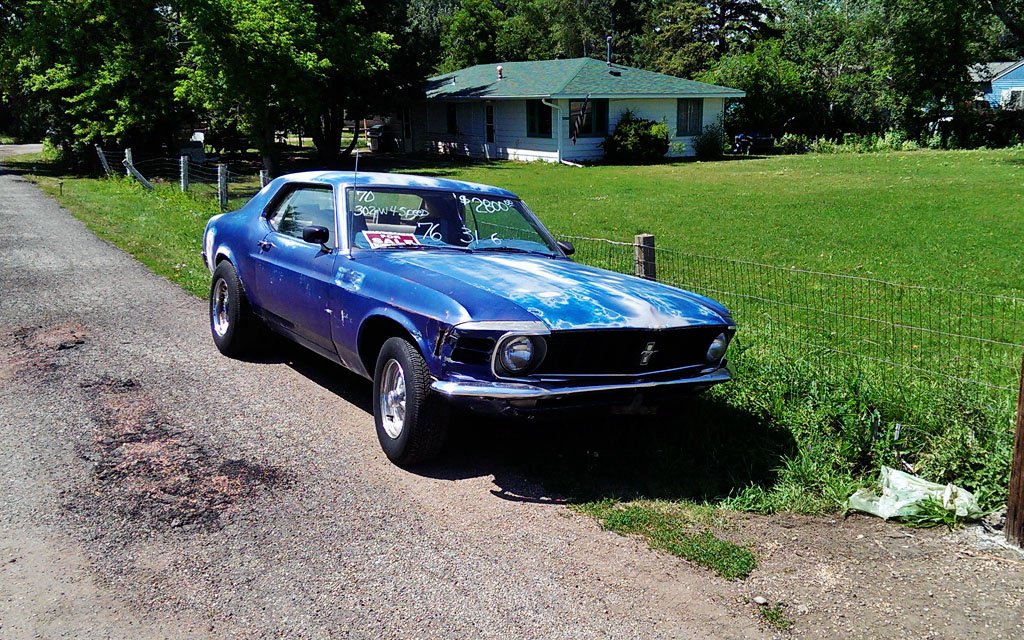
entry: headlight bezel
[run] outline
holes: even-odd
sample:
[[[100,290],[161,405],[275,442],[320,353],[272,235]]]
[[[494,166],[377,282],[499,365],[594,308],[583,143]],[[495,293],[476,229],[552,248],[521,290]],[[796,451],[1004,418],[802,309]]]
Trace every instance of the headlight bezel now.
[[[491,368],[494,375],[499,378],[521,378],[528,375],[537,369],[546,354],[547,343],[542,336],[532,333],[510,332],[503,335],[496,341],[491,360]],[[508,350],[517,346],[529,345],[530,355],[526,363],[518,369],[511,365]]]
[[[710,365],[714,365],[719,363],[725,358],[731,338],[730,334],[726,332],[721,332],[711,342],[706,353],[706,362]]]

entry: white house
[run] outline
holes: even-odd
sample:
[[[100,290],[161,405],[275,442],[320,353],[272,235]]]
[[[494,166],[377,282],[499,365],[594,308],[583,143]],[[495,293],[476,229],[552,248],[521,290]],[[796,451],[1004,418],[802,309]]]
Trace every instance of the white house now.
[[[744,97],[744,91],[689,80],[587,58],[482,64],[428,79],[426,98],[408,110],[404,129],[406,150],[456,154],[484,158],[559,161],[594,161],[604,156],[600,144],[613,129],[624,111],[632,111],[637,117],[666,123],[670,131],[670,155],[693,155],[691,137],[721,118],[727,99]],[[575,131],[583,107],[587,106],[579,132]]]

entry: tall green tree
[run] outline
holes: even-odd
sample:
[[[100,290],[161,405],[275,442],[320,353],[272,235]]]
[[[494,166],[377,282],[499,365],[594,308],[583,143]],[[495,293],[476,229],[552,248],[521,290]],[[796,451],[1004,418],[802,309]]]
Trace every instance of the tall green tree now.
[[[982,46],[978,39],[984,17],[980,4],[953,0],[881,0],[889,40],[886,52],[886,69],[892,83],[887,106],[898,114],[903,128],[912,135],[917,135],[924,124],[951,112],[965,109],[976,91],[969,77],[969,67],[981,61]]]
[[[658,72],[687,78],[708,69],[711,63],[718,58],[714,44],[705,38],[704,26],[710,18],[710,11],[703,3],[692,0],[673,0],[655,15],[653,33],[650,40],[653,53],[649,66]]]
[[[784,57],[782,40],[767,40],[756,45],[751,52],[727,56],[716,62],[710,71],[700,75],[699,79],[716,84],[737,88],[746,92],[746,97],[728,113],[726,125],[732,131],[755,131],[780,135],[786,131],[793,118],[814,109],[816,97],[802,76],[800,65]]]
[[[441,72],[448,72],[474,65],[494,62],[498,61],[497,47],[498,35],[505,18],[504,14],[496,7],[492,0],[463,0],[459,8],[444,23],[441,42],[443,54]]]
[[[1017,46],[1024,46],[1024,0],[983,0],[983,5],[1004,24],[1007,30],[1012,34],[1016,41]]]
[[[303,123],[312,124],[317,145],[330,158],[336,155],[340,140],[340,123],[349,111],[366,110],[363,103],[374,91],[383,92],[370,81],[376,73],[386,71],[393,47],[391,35],[371,27],[362,4],[356,0],[181,0],[181,31],[190,43],[180,69],[182,78],[177,88],[177,95],[216,112],[235,113],[260,152],[267,169],[275,173],[279,159],[274,134],[281,129]]]
[[[22,115],[44,127],[51,142],[65,151],[81,150],[91,143],[107,141],[138,148],[172,147],[186,111],[173,97],[176,54],[172,46],[174,34],[166,3],[144,0],[130,4],[112,0],[29,0],[23,3],[0,3],[0,79],[5,101]]]
[[[513,61],[536,60],[552,58],[555,54],[555,44],[551,36],[550,27],[551,18],[549,10],[549,3],[544,0],[509,0],[504,7],[504,19],[497,34],[496,51],[497,59],[503,61]]]
[[[451,16],[460,4],[460,0],[409,0],[406,4],[406,27],[408,31],[408,43],[402,42],[404,47],[407,43],[417,51],[421,64],[433,71],[439,67],[442,59],[441,39],[443,30],[444,21]]]
[[[734,52],[751,50],[756,42],[776,34],[771,24],[774,18],[770,10],[758,0],[704,0],[701,4],[707,8],[707,17],[704,24],[705,39],[713,45],[718,57]]]

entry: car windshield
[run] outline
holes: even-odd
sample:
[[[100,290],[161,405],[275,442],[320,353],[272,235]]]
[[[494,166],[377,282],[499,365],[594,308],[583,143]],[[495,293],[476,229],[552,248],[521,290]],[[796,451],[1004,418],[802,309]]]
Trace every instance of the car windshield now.
[[[550,256],[561,255],[560,251],[527,207],[518,199],[471,192],[455,192],[429,189],[361,187],[347,189],[349,229],[353,247],[368,249],[391,249],[408,248],[519,252],[537,253]]]

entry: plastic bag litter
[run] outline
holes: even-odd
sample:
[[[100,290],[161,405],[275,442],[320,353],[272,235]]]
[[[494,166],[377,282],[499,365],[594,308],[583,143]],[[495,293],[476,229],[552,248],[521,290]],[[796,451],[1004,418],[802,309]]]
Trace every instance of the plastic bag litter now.
[[[880,497],[874,489],[860,489],[849,498],[848,503],[850,509],[864,512],[886,519],[901,516],[915,515],[918,503],[932,499],[939,500],[945,509],[954,510],[958,517],[972,519],[981,517],[983,514],[973,494],[952,484],[941,485],[898,470],[883,466],[880,474],[879,483],[881,490]]]

